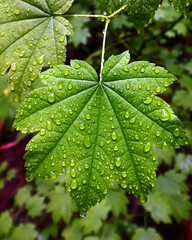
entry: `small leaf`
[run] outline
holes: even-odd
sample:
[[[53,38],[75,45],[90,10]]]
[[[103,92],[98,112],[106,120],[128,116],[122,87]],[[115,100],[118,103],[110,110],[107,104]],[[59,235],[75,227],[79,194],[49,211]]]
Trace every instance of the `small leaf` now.
[[[5,211],[6,212],[1,213],[0,218],[0,227],[1,225],[0,230],[0,236],[4,235],[8,235],[9,232],[12,226],[12,219],[9,213]]]
[[[155,229],[151,228],[146,229],[142,228],[137,228],[135,231],[135,233],[132,239],[133,240],[150,240],[148,239],[153,240],[162,240],[162,237],[157,233]]]
[[[157,181],[156,186],[157,189],[165,194],[174,194],[174,195],[178,194],[178,195],[188,191],[188,188],[185,182],[186,178],[186,176],[182,174],[178,173],[177,173],[173,170],[169,170],[171,171],[166,172],[165,176],[159,176]]]
[[[82,219],[81,223],[84,228],[83,232],[84,234],[88,234],[92,232],[95,233],[97,233],[100,229],[102,226],[102,220],[105,220],[107,217],[109,210],[109,206],[105,203],[107,202],[103,201],[99,204],[98,204],[91,209],[90,210],[87,215],[84,219]]]
[[[64,239],[65,240],[69,240],[67,239],[74,240],[82,240],[82,227],[79,220],[78,221],[77,219],[73,221],[72,225],[67,227],[66,229],[62,231],[61,235]]]
[[[22,239],[23,240],[36,240],[38,236],[38,232],[35,229],[35,225],[29,223],[25,225],[21,224],[13,229],[11,236],[11,239],[14,240]]]
[[[175,167],[176,170],[181,170],[183,173],[188,174],[192,174],[192,157],[191,155],[187,155],[180,153],[179,153],[176,158],[176,162]]]
[[[107,206],[109,206],[111,211],[112,211],[115,217],[117,217],[122,213],[126,215],[127,211],[127,205],[129,201],[125,194],[126,194],[125,191],[124,191],[120,189],[115,190],[117,191],[112,190],[107,196],[106,198],[106,202]]]
[[[33,218],[41,215],[42,210],[45,208],[45,204],[43,203],[44,201],[44,197],[41,197],[37,195],[32,196],[34,197],[29,198],[27,202],[26,203],[26,207],[28,211],[29,216],[31,216]]]
[[[102,12],[106,14],[110,14],[116,10],[117,10],[124,5],[126,5],[128,1],[126,0],[117,1],[111,0],[98,0],[100,9]]]
[[[146,203],[144,203],[144,207],[145,207],[147,211],[151,212],[151,216],[154,221],[159,224],[161,222],[168,224],[172,222],[170,216],[172,212],[172,210],[170,206],[169,197],[168,197],[160,192],[158,191],[154,191],[154,192],[149,194],[148,198]]]
[[[57,16],[65,13],[70,7],[73,1],[74,0],[55,1],[53,2],[49,0],[32,1],[26,0],[25,1],[19,0],[2,0],[0,3],[0,12],[1,16],[0,21],[1,42],[0,57],[0,63],[1,67],[0,74],[4,74],[10,66],[9,75],[10,89],[15,92],[14,98],[17,100],[19,96],[25,92],[41,71],[44,61],[45,60],[51,66],[63,63],[66,57],[66,36],[72,34],[72,26],[66,19],[61,16]]]
[[[127,9],[130,20],[133,22],[139,32],[141,32],[142,28],[147,24],[149,23],[149,22],[154,16],[159,4],[160,4],[161,0],[129,0]]]
[[[187,195],[181,194],[183,195],[177,195],[170,197],[170,205],[172,209],[172,213],[177,222],[179,222],[180,223],[183,219],[188,220],[189,220],[190,212],[192,209],[192,205],[190,201],[190,197]]]
[[[28,202],[28,201],[31,197],[31,195],[32,187],[29,185],[25,185],[24,187],[20,188],[17,192],[15,196],[15,205],[20,207]]]
[[[55,190],[51,191],[48,195],[48,197],[50,200],[50,201],[47,206],[47,212],[53,213],[52,214],[52,216],[55,223],[57,223],[62,217],[68,224],[72,216],[72,212],[76,210],[74,203],[73,205],[69,196],[65,191],[63,187],[59,186],[56,186]]]
[[[28,181],[37,178],[47,179],[59,176],[67,170],[67,189],[83,214],[92,206],[101,201],[110,190],[116,178],[121,187],[145,200],[148,193],[155,182],[156,175],[157,161],[154,151],[153,146],[166,150],[170,148],[188,144],[188,140],[180,122],[167,103],[155,95],[163,92],[177,79],[161,67],[157,67],[153,64],[143,61],[129,63],[130,56],[128,50],[120,55],[111,57],[105,62],[102,75],[102,83],[98,85],[98,78],[94,69],[86,63],[78,60],[71,61],[71,66],[58,66],[41,74],[42,81],[47,86],[32,91],[21,105],[15,120],[14,126],[23,132],[40,132],[27,144],[26,163]]]

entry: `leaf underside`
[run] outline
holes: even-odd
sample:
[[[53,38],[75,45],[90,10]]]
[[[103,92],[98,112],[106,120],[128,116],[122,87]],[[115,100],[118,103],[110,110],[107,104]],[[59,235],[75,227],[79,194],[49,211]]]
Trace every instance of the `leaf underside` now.
[[[72,34],[72,26],[66,19],[59,15],[65,13],[70,7],[73,1],[73,0],[54,1],[50,0],[2,0],[0,3],[0,61],[0,74],[4,74],[9,68],[9,79],[11,90],[15,92],[14,97],[16,101],[19,98],[21,94],[25,93],[27,89],[40,73],[44,62],[51,66],[62,64],[66,57],[66,46],[67,42],[66,37]]]
[[[116,179],[123,188],[144,200],[156,180],[157,159],[152,146],[165,149],[186,145],[188,140],[182,128],[182,124],[174,114],[168,104],[155,95],[164,92],[168,86],[174,82],[176,78],[163,69],[145,61],[141,61],[129,63],[130,58],[128,50],[120,55],[111,57],[105,62],[102,75],[102,84],[98,83],[98,78],[94,69],[86,63],[78,60],[71,60],[71,66],[61,65],[42,73],[40,77],[46,86],[32,91],[21,105],[15,120],[14,126],[23,132],[40,132],[27,144],[26,163],[28,180],[39,178],[45,179],[57,177],[67,171],[67,188],[71,195],[82,212],[101,201],[109,191]]]

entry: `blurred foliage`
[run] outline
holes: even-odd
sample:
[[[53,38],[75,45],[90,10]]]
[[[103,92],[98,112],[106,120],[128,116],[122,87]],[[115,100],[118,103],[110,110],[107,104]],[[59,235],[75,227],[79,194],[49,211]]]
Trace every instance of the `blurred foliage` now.
[[[12,133],[12,142],[16,138],[10,125],[18,105],[12,101],[10,90],[7,84],[6,76],[1,79],[0,92],[0,120],[5,129],[1,137],[0,145],[0,193],[2,197],[1,202],[6,201],[7,192],[15,192],[14,198],[1,208],[0,219],[0,239],[5,240],[54,240],[64,239],[69,240],[110,240],[129,239],[133,240],[190,239],[189,235],[185,236],[183,229],[179,224],[185,223],[183,219],[190,220],[192,192],[192,160],[191,147],[167,151],[155,149],[159,160],[159,168],[157,182],[146,203],[142,204],[135,197],[126,195],[117,185],[101,203],[92,208],[85,218],[80,218],[76,207],[70,200],[68,195],[65,191],[65,176],[44,182],[40,181],[20,184],[15,188],[14,182],[21,174],[17,167],[9,162],[2,152],[7,151],[3,147],[6,141],[10,141],[10,137],[5,139],[5,133]],[[187,132],[191,137],[192,123],[192,56],[191,38],[192,30],[192,11],[190,11],[187,20],[164,0],[161,8],[157,11],[153,20],[138,35],[132,24],[128,21],[128,17],[125,13],[115,17],[110,25],[107,38],[106,59],[112,54],[117,54],[129,49],[133,57],[132,61],[143,59],[165,67],[173,74],[177,76],[178,80],[171,89],[166,92],[163,97],[173,106],[175,112],[183,122]],[[69,40],[68,51],[68,59],[75,58],[83,59],[99,69],[101,49],[103,23],[94,19],[75,18],[70,20],[75,29],[73,37]],[[98,13],[97,6],[97,1],[83,0],[77,0],[69,12],[88,13]],[[182,232],[183,238],[179,238],[178,230]],[[25,141],[23,134],[21,140]],[[19,159],[22,164],[24,159]],[[188,224],[192,224],[189,220]]]

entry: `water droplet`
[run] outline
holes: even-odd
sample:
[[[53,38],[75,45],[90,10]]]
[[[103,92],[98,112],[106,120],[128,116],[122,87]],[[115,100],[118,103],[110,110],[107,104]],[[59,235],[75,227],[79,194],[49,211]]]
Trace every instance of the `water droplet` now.
[[[115,71],[113,73],[114,76],[117,76],[118,73]]]
[[[144,100],[143,99],[143,103],[148,104],[150,104],[152,102],[152,98],[148,97]]]
[[[176,128],[176,130],[175,128],[173,132],[174,136],[178,137],[180,134],[180,132],[179,128]]]
[[[115,151],[115,152],[119,150],[117,146],[115,146],[113,150]]]
[[[73,190],[77,188],[77,182],[74,178],[71,184],[71,189],[73,189]]]
[[[146,69],[145,68],[141,68],[140,72],[143,73],[144,73]]]
[[[80,65],[79,64],[75,64],[75,68],[78,69],[80,68]]]
[[[84,123],[80,124],[79,128],[80,130],[84,130],[85,128],[84,124],[82,124]]]
[[[50,121],[48,120],[46,123],[47,130],[51,131],[52,129],[52,125]]]
[[[125,115],[124,115],[127,120],[129,117],[129,112],[126,112]]]
[[[37,60],[40,65],[43,64],[44,60],[44,55],[43,55],[41,56],[37,59]]]
[[[113,132],[111,136],[113,138],[111,139],[115,141],[117,138],[116,132]]]
[[[19,51],[19,57],[23,57],[25,55],[25,51],[21,51],[20,53]]]
[[[151,143],[149,142],[145,145],[144,146],[144,152],[149,152],[151,148]]]
[[[17,66],[16,63],[12,63],[11,68],[12,71],[16,71],[17,70]]]
[[[158,138],[161,134],[161,132],[159,131],[158,132],[157,130],[156,135]]]
[[[136,119],[134,116],[133,118],[131,118],[129,122],[132,124],[135,123]]]
[[[162,109],[162,112],[160,117],[161,121],[166,121],[170,120],[170,116],[171,118],[169,111],[166,109]]]
[[[76,177],[76,173],[75,169],[72,169],[70,175],[71,173],[71,177],[75,178]]]
[[[11,81],[10,87],[11,91],[14,91],[15,87],[14,83],[12,82]]]
[[[123,181],[121,185],[124,189],[127,188],[127,184],[126,181]]]
[[[92,119],[91,118],[91,116],[92,115],[88,114],[84,117],[88,120]]]
[[[84,145],[86,148],[90,148],[91,146],[91,141],[90,136],[86,134],[84,137]]]
[[[169,147],[165,141],[162,146],[162,149],[165,150],[169,150]]]
[[[158,93],[162,92],[161,91],[161,87],[158,86],[155,91]]]
[[[19,10],[15,10],[14,14],[15,13],[17,15],[21,14],[20,13],[20,11]]]
[[[121,160],[119,156],[117,159],[116,157],[115,163],[116,167],[120,167],[121,165]]]
[[[126,86],[127,91],[128,90],[130,89],[130,85],[128,83]]]
[[[127,173],[125,172],[126,171],[122,172],[122,177],[125,178],[127,177]]]
[[[41,129],[40,131],[40,135],[43,136],[45,135],[46,131],[45,129]]]
[[[51,104],[52,103],[55,101],[55,97],[54,93],[50,93],[48,96],[48,100]]]
[[[73,86],[72,88],[72,84],[69,84],[68,86],[68,90],[72,90]]]
[[[157,67],[155,70],[156,75],[157,74],[159,73],[159,69]]]
[[[70,166],[74,167],[75,165],[73,158],[70,163]]]
[[[64,42],[65,40],[65,36],[64,35],[60,37],[59,40],[60,42]]]

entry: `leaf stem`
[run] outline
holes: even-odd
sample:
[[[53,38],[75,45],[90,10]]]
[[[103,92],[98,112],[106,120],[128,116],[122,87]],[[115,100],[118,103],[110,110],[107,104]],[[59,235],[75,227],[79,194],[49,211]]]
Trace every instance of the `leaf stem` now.
[[[107,19],[105,23],[105,27],[103,33],[103,40],[102,49],[101,60],[101,64],[99,78],[99,82],[101,85],[102,81],[102,72],[104,64],[105,47],[106,43],[106,38],[108,26],[110,22],[110,19]]]
[[[122,11],[128,6],[126,5],[123,6],[110,15],[106,16],[108,15],[101,15],[95,14],[97,15],[87,14],[74,14],[62,15],[56,14],[55,16],[71,17],[82,17],[97,18],[104,18],[106,20],[113,18],[113,17]]]

